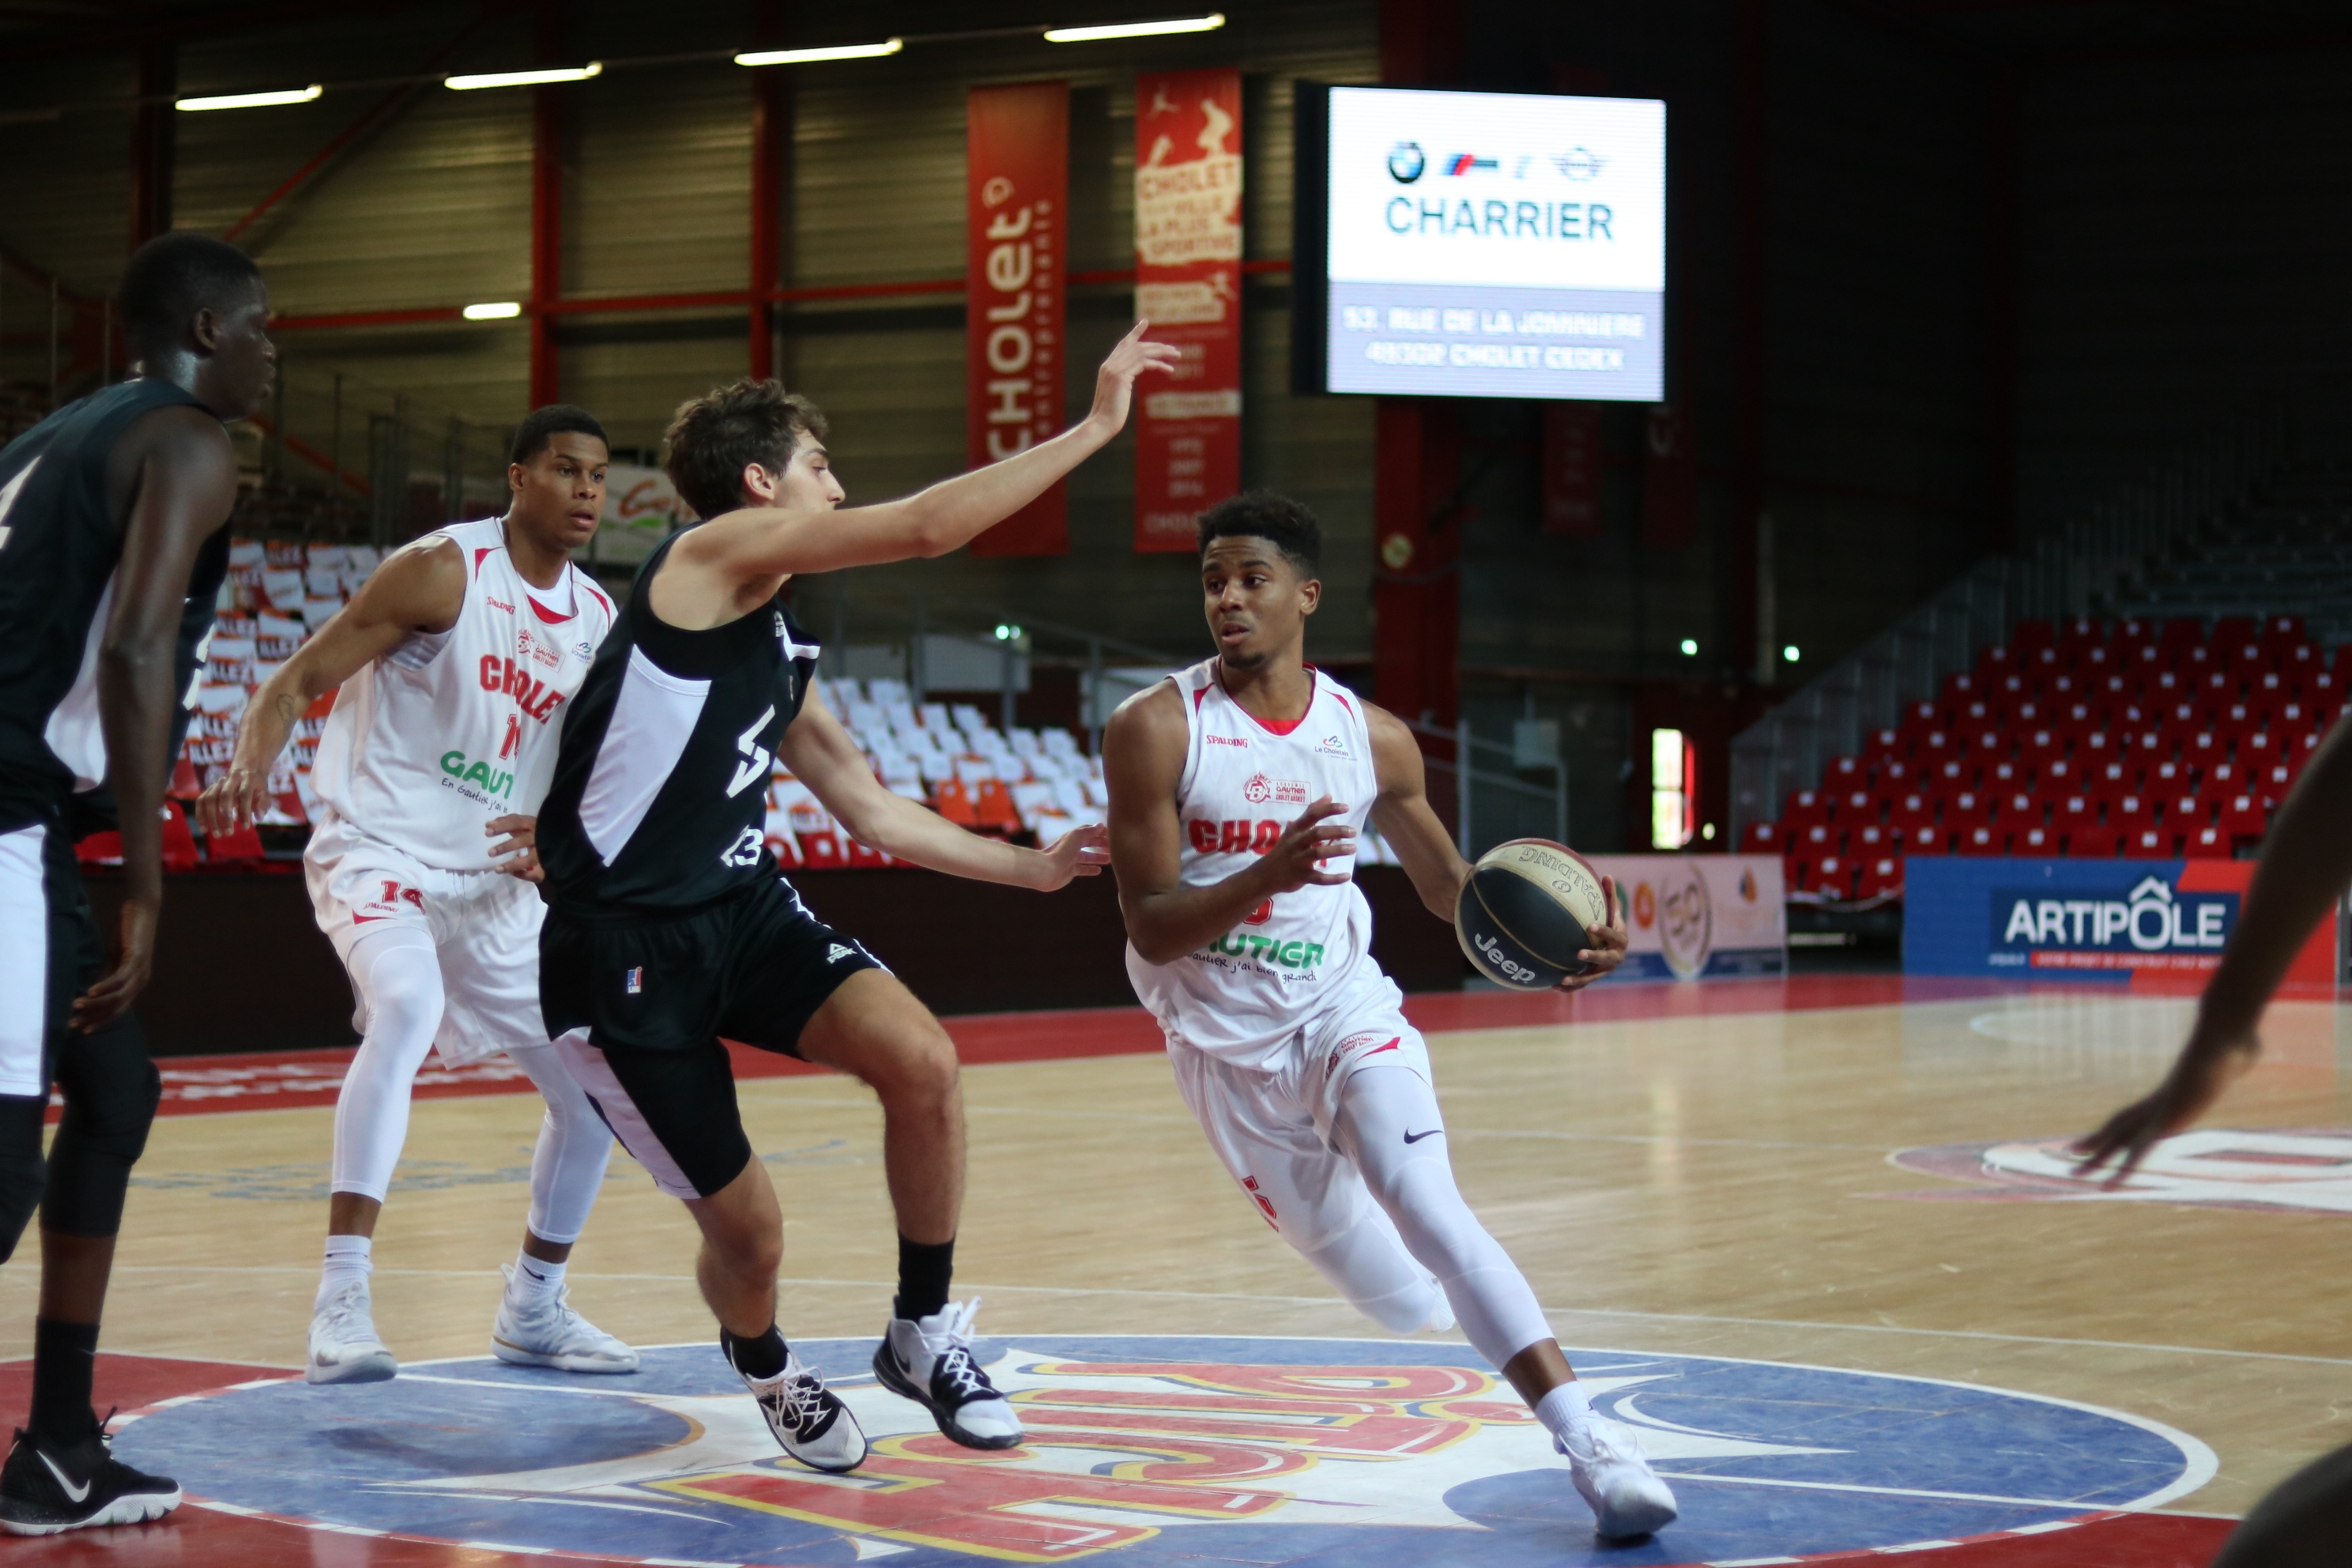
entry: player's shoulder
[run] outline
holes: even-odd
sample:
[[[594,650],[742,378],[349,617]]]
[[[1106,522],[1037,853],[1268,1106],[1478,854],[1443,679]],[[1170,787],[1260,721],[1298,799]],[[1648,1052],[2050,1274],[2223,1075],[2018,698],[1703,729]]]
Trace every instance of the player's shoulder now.
[[[454,618],[463,607],[471,567],[461,542],[446,532],[433,532],[402,546],[385,557],[361,589],[359,595],[375,605],[396,605],[407,612],[402,618],[412,619],[420,613],[430,618]]]
[[[1180,749],[1189,736],[1183,696],[1174,679],[1162,679],[1126,699],[1113,712],[1105,727],[1104,751],[1159,747],[1172,741]]]
[[[236,464],[234,446],[226,427],[210,410],[195,403],[165,403],[141,413],[121,428],[111,447],[116,459],[142,463],[153,462],[202,474],[226,469],[233,474]]]

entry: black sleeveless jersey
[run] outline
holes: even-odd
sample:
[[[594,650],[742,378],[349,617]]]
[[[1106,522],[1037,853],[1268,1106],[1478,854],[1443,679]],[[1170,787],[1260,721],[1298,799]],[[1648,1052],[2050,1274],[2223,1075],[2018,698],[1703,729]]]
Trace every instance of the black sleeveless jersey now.
[[[141,379],[110,387],[63,407],[0,450],[0,832],[50,819],[64,795],[100,784],[106,772],[96,694],[97,655],[122,547],[121,531],[107,506],[106,478],[111,448],[133,422],[155,409],[178,405],[202,406],[191,394],[168,382]],[[208,540],[193,575],[182,638],[184,658],[209,623],[215,596],[227,567],[226,528]]]
[[[551,783],[537,820],[545,901],[558,914],[591,922],[684,912],[714,903],[779,874],[764,842],[766,803],[776,746],[804,702],[819,651],[792,621],[780,595],[760,609],[719,627],[688,631],[664,623],[652,612],[646,590],[671,547],[667,541],[650,556],[568,710]]]

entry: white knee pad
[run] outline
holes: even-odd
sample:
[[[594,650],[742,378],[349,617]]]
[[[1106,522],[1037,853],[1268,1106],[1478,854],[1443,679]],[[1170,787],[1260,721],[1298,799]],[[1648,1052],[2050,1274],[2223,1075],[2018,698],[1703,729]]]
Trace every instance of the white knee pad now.
[[[404,927],[392,927],[363,936],[352,952],[348,965],[363,1010],[363,1038],[338,1096],[331,1188],[383,1201],[401,1153],[408,1123],[413,1079],[433,1045],[445,1005],[437,953],[426,933]]]
[[[1357,1222],[1302,1256],[1362,1314],[1390,1331],[1402,1333],[1452,1327],[1453,1316],[1439,1283],[1408,1252],[1386,1213],[1369,1204]]]
[[[546,1107],[532,1160],[530,1230],[541,1240],[566,1245],[577,1240],[604,1180],[613,1135],[551,1045],[509,1046],[509,1054],[539,1088]]]

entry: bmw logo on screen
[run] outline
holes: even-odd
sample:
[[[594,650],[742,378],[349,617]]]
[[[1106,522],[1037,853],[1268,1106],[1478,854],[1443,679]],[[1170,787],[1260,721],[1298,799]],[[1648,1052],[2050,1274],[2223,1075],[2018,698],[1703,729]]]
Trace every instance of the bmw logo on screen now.
[[[1399,142],[1390,152],[1387,158],[1387,168],[1392,178],[1402,184],[1412,184],[1420,178],[1426,167],[1426,159],[1422,146],[1416,142]]]

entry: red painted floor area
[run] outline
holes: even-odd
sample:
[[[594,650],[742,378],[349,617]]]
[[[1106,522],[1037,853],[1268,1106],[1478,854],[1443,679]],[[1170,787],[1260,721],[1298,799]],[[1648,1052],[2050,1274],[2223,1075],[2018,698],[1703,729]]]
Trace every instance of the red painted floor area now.
[[[1578,994],[1484,992],[1420,994],[1406,998],[1407,1016],[1426,1032],[1889,1005],[2059,990],[2109,989],[2092,983],[2040,983],[1870,975],[1826,975],[1699,983],[1603,984]],[[331,1105],[352,1053],[349,1047],[307,1051],[161,1058],[163,1116]],[[963,1062],[972,1065],[1152,1053],[1163,1048],[1160,1027],[1139,1006],[972,1016],[942,1019]],[[528,1092],[531,1087],[520,1069],[502,1058],[450,1068],[433,1057],[415,1080],[415,1098],[431,1099]],[[738,1078],[803,1075],[823,1070],[793,1058],[731,1045]]]

